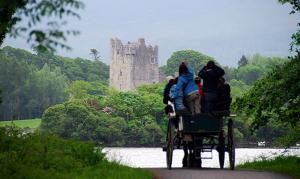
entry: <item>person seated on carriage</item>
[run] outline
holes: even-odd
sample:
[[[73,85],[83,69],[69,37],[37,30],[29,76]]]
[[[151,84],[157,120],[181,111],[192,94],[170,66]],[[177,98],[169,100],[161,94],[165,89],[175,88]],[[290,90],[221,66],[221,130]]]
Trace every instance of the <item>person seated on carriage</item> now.
[[[195,79],[195,82],[198,87],[198,89],[200,96],[200,108],[201,112],[203,112],[202,105],[203,107],[204,95],[203,86],[201,82],[201,78],[197,76]]]
[[[203,67],[197,75],[203,79],[204,103],[203,110],[205,113],[209,113],[213,111],[215,106],[215,104],[217,101],[218,88],[219,80],[225,73],[223,69],[220,67],[216,65],[214,61],[208,61],[206,66]]]
[[[216,109],[218,111],[223,111],[228,113],[229,115],[230,111],[230,105],[232,100],[231,97],[230,93],[231,91],[230,86],[226,81],[225,83],[225,79],[223,77],[219,79],[219,83],[218,87]]]
[[[174,92],[173,94],[174,98],[175,98],[182,93],[184,101],[184,105],[185,104],[192,115],[201,113],[200,112],[200,95],[198,91],[198,88],[194,80],[193,71],[193,69],[188,65],[186,61],[180,64],[179,69],[179,74],[178,81],[175,87],[174,88]]]
[[[187,111],[187,110],[183,102],[183,94],[182,90],[177,91],[178,77],[176,77],[173,82],[173,84],[170,89],[169,96],[170,99],[174,104],[175,109],[176,113],[179,113]]]
[[[168,82],[165,87],[164,89],[163,96],[163,103],[167,105],[168,103],[169,100],[170,102],[170,98],[169,96],[170,90],[174,83],[174,78],[172,76],[168,76],[170,77],[167,77]]]

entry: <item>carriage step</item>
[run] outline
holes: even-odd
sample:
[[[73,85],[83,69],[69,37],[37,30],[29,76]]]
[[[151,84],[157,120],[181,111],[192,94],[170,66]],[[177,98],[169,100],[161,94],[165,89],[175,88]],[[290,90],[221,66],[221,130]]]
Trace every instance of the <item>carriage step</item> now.
[[[212,152],[212,148],[211,147],[207,148],[209,147],[206,148],[202,147],[195,147],[195,150],[199,150],[203,153],[208,152]]]

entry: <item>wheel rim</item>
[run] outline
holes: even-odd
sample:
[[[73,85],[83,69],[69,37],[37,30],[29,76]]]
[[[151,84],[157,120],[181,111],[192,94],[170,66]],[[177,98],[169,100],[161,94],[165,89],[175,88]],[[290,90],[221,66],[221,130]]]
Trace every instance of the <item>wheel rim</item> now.
[[[229,157],[230,169],[233,170],[235,166],[234,167],[235,163],[235,149],[233,135],[233,123],[232,119],[229,119],[228,124],[228,146],[229,148],[228,153],[229,151]]]
[[[172,164],[173,150],[173,146],[174,130],[174,126],[172,121],[170,119],[169,121],[168,127],[167,140],[167,150],[166,154],[167,164],[167,168],[170,169],[171,169]]]
[[[218,148],[219,158],[219,164],[221,169],[225,168],[224,167],[225,150],[225,141],[224,134],[222,131],[219,136],[219,144]]]

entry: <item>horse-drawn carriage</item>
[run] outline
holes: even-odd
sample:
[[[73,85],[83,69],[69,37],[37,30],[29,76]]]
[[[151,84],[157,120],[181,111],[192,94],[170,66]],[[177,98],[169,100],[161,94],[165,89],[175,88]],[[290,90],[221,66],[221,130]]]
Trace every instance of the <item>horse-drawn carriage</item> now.
[[[206,152],[212,152],[212,150],[217,150],[219,157],[219,162],[221,170],[224,166],[225,151],[229,153],[229,159],[230,169],[234,170],[235,156],[235,147],[233,137],[233,124],[232,115],[221,113],[216,112],[207,114],[204,113],[193,116],[189,114],[185,114],[174,116],[169,116],[168,129],[167,134],[166,145],[163,150],[166,151],[167,168],[171,169],[172,166],[173,150],[178,149],[183,149],[187,150],[187,146],[191,152],[188,155],[186,159],[187,167],[191,167],[195,166],[196,162],[200,160],[201,163],[201,153]]]

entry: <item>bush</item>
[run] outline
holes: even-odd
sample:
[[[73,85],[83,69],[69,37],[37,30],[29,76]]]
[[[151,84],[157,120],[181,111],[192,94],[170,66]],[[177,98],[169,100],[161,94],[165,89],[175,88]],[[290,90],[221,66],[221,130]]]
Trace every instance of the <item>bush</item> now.
[[[104,160],[104,155],[99,150],[95,150],[94,145],[89,142],[81,142],[61,139],[55,136],[46,134],[42,134],[38,132],[25,134],[21,129],[13,128],[0,128],[0,176],[4,178],[22,178],[26,176],[30,178],[40,178],[54,176],[89,167],[95,166]]]

